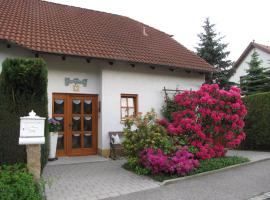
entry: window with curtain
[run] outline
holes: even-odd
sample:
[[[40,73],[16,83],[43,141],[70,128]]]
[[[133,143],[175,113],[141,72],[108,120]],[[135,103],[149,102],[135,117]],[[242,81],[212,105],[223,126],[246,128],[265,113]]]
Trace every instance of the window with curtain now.
[[[137,107],[138,95],[136,94],[121,94],[121,120],[125,120],[128,116],[129,117],[137,115]]]

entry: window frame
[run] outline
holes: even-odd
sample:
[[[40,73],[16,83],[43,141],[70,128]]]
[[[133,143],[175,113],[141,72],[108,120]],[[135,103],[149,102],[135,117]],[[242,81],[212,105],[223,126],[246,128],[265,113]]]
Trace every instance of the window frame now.
[[[134,110],[134,115],[136,116],[138,113],[138,94],[130,94],[122,93],[120,96],[120,115],[121,121],[125,121],[126,119],[127,118],[123,116],[122,110],[123,108],[127,108],[128,109],[127,113],[128,111],[128,115],[129,113],[129,108],[133,108]],[[133,104],[134,104],[133,106],[129,106],[128,104],[128,100],[126,99],[131,98],[133,99]],[[127,101],[127,106],[122,106],[122,100],[124,97]]]

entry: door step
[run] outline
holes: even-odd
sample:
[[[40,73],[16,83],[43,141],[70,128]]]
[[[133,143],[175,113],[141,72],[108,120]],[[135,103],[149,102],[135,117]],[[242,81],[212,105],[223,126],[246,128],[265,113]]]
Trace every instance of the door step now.
[[[62,165],[75,164],[88,163],[99,162],[108,161],[109,159],[103,157],[98,155],[93,155],[89,156],[85,156],[63,157],[59,157],[58,160],[52,161],[50,161],[46,164],[49,166],[58,165]]]

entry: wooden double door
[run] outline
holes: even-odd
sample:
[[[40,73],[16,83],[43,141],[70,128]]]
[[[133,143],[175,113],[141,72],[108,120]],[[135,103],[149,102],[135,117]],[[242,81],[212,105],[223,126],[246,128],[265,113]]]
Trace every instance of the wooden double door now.
[[[55,120],[59,121],[61,125],[61,129],[58,134],[57,149],[57,156],[81,156],[97,154],[98,120],[98,95],[72,94],[66,94],[54,93],[52,101],[52,116]]]

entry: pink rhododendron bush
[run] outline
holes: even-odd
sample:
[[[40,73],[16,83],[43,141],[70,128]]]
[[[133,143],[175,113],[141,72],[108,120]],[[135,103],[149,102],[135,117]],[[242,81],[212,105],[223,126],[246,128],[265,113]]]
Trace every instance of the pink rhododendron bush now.
[[[195,160],[193,154],[189,152],[187,147],[183,147],[183,148],[178,149],[175,153],[169,156],[164,154],[162,150],[158,149],[156,150],[152,148],[148,148],[142,151],[140,155],[140,162],[145,168],[150,169],[152,173],[156,174],[161,173],[166,173],[173,174],[184,175],[191,171],[199,166],[199,162],[196,158]]]
[[[185,175],[200,166],[200,160],[210,159],[216,157],[224,157],[226,152],[224,148],[236,148],[245,138],[245,133],[243,132],[244,122],[244,117],[248,113],[241,99],[240,90],[236,87],[232,87],[229,91],[221,90],[217,84],[209,85],[205,84],[198,91],[186,91],[175,96],[174,100],[177,104],[178,110],[172,113],[172,121],[168,123],[167,119],[157,120],[155,113],[153,111],[148,113],[144,116],[138,116],[132,119],[128,119],[124,130],[126,137],[124,144],[130,166],[135,166],[135,170],[145,174],[149,172],[153,174],[170,174]]]
[[[244,118],[247,113],[247,111],[241,99],[240,93],[240,89],[236,87],[233,87],[228,91],[220,89],[217,84],[209,85],[205,84],[197,91],[186,91],[175,96],[175,102],[180,106],[179,111],[172,114],[173,119],[173,123],[165,123],[169,134],[181,136],[187,140],[188,144],[197,148],[196,157],[200,159],[209,159],[213,157],[220,157],[225,155],[225,151],[224,148],[233,148],[238,146],[245,137],[245,133],[243,132],[244,122]]]

